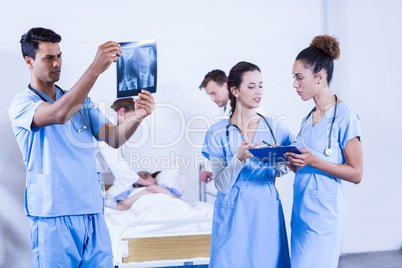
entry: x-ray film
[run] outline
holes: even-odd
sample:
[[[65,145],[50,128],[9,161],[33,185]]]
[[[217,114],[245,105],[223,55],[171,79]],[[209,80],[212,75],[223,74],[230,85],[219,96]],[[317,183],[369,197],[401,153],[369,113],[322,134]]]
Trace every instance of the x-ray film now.
[[[141,89],[147,90],[152,93],[156,93],[157,79],[157,53],[156,40],[148,40],[144,41],[139,41],[119,43],[122,49],[122,53],[117,62],[117,98],[123,98],[137,95]]]

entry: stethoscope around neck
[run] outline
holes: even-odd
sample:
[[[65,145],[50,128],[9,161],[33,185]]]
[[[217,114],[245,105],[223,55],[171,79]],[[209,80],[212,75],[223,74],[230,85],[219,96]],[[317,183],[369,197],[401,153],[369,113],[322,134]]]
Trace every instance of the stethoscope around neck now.
[[[338,99],[336,95],[334,95],[335,99],[335,107],[333,116],[332,120],[329,134],[328,138],[328,142],[326,147],[324,151],[324,155],[329,156],[330,156],[333,154],[333,150],[331,148],[331,139],[333,127],[335,121],[338,103]],[[296,143],[300,136],[309,118],[316,109],[316,107],[314,107],[307,116],[303,122],[302,126],[298,134],[294,140],[290,143],[292,144]]]
[[[77,128],[73,122],[72,119],[70,119],[74,129],[78,132],[81,132],[87,129],[87,123],[85,118],[80,108],[78,111],[81,115],[84,121],[84,126],[80,128]],[[40,91],[32,87],[30,83],[28,86],[28,87],[31,91],[41,98],[44,102],[50,102],[44,98],[40,93]],[[59,86],[55,85],[55,87],[61,91],[64,96],[65,92],[65,91],[60,88]]]
[[[242,133],[240,129],[237,125],[231,123],[231,119],[229,117],[229,123],[226,127],[226,135],[228,142],[229,140],[229,129],[231,126],[238,130],[244,142],[245,138]],[[259,116],[260,116],[268,127],[271,135],[274,142],[273,146],[277,144],[277,141],[274,134],[272,129],[265,117],[258,113],[256,114]],[[231,152],[230,148],[230,144],[229,147],[229,149]]]

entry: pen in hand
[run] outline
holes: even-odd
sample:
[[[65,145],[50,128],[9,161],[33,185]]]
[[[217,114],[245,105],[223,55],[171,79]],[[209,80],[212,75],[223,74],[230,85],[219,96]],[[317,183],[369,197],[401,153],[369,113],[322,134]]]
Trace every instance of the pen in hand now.
[[[270,147],[272,147],[272,145],[265,141],[263,139],[262,142],[263,143],[269,146]]]
[[[263,140],[262,139],[262,143],[266,144],[268,147],[280,147],[283,145],[278,144],[274,145],[270,144],[267,142]]]

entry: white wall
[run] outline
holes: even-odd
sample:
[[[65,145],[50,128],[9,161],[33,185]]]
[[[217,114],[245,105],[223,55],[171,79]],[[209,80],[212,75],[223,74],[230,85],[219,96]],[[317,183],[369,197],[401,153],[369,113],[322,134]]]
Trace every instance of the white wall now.
[[[402,7],[402,2],[397,0],[376,1],[372,0],[367,1],[359,0],[350,1],[342,0],[340,6],[340,30],[343,49],[341,55],[341,95],[358,113],[361,119],[363,135],[362,139],[364,159],[364,175],[362,183],[358,185],[345,184],[349,203],[349,219],[342,249],[347,252],[400,249],[402,244],[402,176],[400,170],[402,166],[402,141],[399,137],[402,129],[401,108],[400,101],[402,97],[402,87],[400,83],[400,64],[402,60],[402,20],[399,15]]]
[[[302,103],[292,87],[291,68],[296,54],[308,45],[314,35],[324,33],[324,21],[321,0],[297,1],[293,0],[277,1],[252,0],[248,1],[160,1],[71,1],[59,2],[47,0],[39,1],[21,1],[1,0],[0,5],[0,56],[3,61],[0,70],[3,92],[0,102],[0,171],[2,175],[0,179],[0,267],[30,267],[30,250],[28,222],[23,213],[23,194],[25,182],[25,169],[10,126],[7,111],[12,98],[29,83],[30,77],[20,53],[19,40],[22,34],[32,27],[39,26],[51,28],[62,35],[63,67],[62,78],[58,84],[67,89],[73,85],[91,62],[99,45],[112,39],[119,42],[149,39],[158,39],[158,92],[154,95],[159,106],[129,143],[128,159],[134,168],[141,164],[145,169],[152,170],[147,161],[160,161],[159,164],[178,165],[182,170],[186,185],[186,199],[195,201],[198,197],[197,164],[205,130],[218,112],[216,107],[198,87],[204,75],[215,67],[228,71],[237,62],[243,60],[253,62],[261,67],[264,81],[265,95],[262,106],[271,115],[282,116],[291,130],[297,133],[301,118],[312,108],[313,102]],[[401,121],[397,116],[397,101],[401,96],[396,63],[401,57],[401,20],[396,13],[400,5],[395,1],[353,1],[340,0],[329,19],[339,26],[325,27],[339,36],[342,51],[341,59],[337,64],[335,85],[341,85],[335,91],[358,112],[362,121],[365,168],[363,182],[357,186],[345,183],[350,205],[349,220],[343,245],[343,252],[357,252],[399,249],[402,241],[401,227],[402,223],[400,191],[402,184],[397,168],[401,163],[402,142],[395,135],[401,131],[401,126],[392,123]],[[108,108],[115,98],[115,65],[99,78],[90,95],[106,114],[111,114]],[[292,175],[286,175],[278,184],[283,203],[288,227],[292,201]],[[182,160],[191,163],[186,170]],[[378,153],[390,158],[377,158]],[[138,153],[142,158],[135,161]],[[198,127],[201,133],[194,133]]]

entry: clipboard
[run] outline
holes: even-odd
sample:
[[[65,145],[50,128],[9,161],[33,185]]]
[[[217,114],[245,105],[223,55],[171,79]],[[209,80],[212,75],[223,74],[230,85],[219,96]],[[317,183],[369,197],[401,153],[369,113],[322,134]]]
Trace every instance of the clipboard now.
[[[269,147],[261,148],[249,149],[250,154],[251,153],[263,163],[272,164],[289,161],[283,155],[288,152],[290,152],[298,154],[303,154],[294,146],[278,146],[276,147]]]

